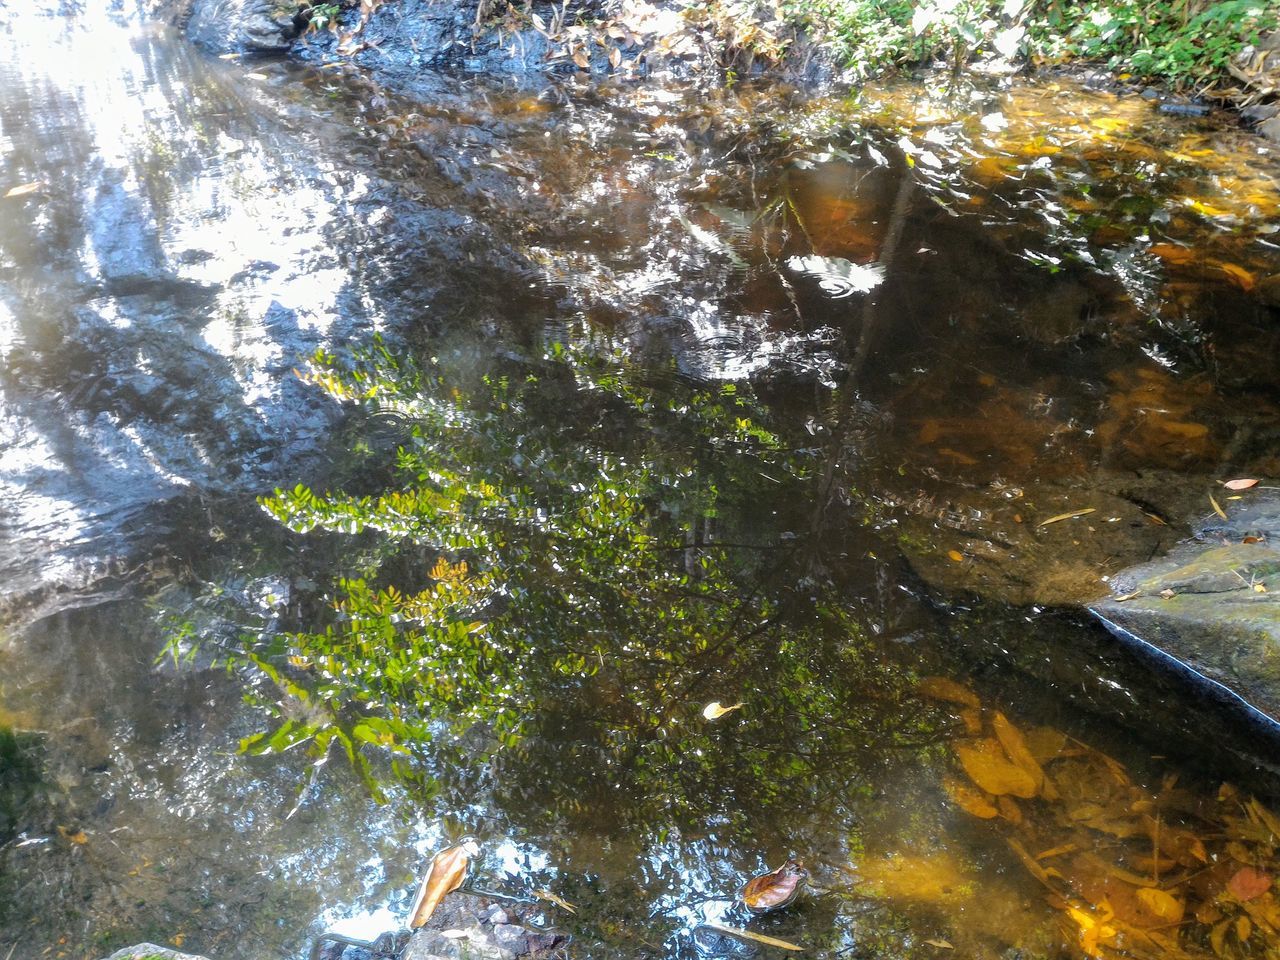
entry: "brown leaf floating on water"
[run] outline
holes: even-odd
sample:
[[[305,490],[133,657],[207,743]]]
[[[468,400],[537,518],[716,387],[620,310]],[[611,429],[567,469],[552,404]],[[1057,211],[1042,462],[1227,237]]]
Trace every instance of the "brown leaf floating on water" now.
[[[782,866],[755,877],[746,883],[740,893],[740,898],[747,907],[754,912],[766,912],[784,907],[793,901],[807,880],[808,874],[802,862],[789,858]]]
[[[442,851],[435,856],[419,888],[410,917],[410,928],[415,929],[426,924],[444,896],[460,887],[469,869],[471,858],[480,851],[475,841],[468,841]]]

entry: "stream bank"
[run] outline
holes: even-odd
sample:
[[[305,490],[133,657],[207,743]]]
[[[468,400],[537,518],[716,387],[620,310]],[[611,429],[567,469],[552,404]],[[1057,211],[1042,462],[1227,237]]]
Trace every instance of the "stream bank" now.
[[[312,4],[306,0],[140,0],[150,16],[183,26],[190,40],[219,55],[286,53],[316,63],[352,62],[392,89],[408,92],[423,67],[514,77],[537,83],[539,77],[577,73],[628,81],[651,76],[698,78],[713,85],[753,77],[800,84],[815,92],[850,89],[891,67],[889,63],[850,57],[848,37],[826,35],[817,8],[764,10],[710,5],[690,9],[663,1],[588,2],[569,13],[568,7],[501,11],[488,0],[441,4],[407,0]],[[956,35],[940,43],[934,36],[934,71],[940,76],[951,47],[978,47],[980,55],[970,69],[997,75],[1030,74],[1042,82],[1067,72],[1102,87],[1138,95],[1171,113],[1204,114],[1216,106],[1229,108],[1266,139],[1279,142],[1280,30],[1268,28],[1244,46],[1212,81],[1180,82],[1167,87],[1138,83],[1129,72],[1044,54],[1014,53],[1027,28],[1006,10],[1003,26],[992,19],[981,23],[982,37],[958,38],[977,25],[947,27]],[[919,27],[918,43],[948,21],[944,15],[937,23]],[[1218,45],[1224,40],[1215,34],[1190,40]],[[1208,99],[1189,98],[1186,89],[1200,90]],[[1011,48],[1001,38],[1001,30],[1016,40]],[[873,47],[883,38],[863,37]]]

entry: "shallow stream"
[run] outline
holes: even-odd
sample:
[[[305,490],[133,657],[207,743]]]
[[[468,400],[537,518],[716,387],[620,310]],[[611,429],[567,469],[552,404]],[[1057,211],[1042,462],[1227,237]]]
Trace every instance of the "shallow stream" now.
[[[1276,895],[1230,893],[1244,867],[1266,873],[1280,842],[1249,797],[1277,798],[1275,741],[1114,640],[1075,606],[1108,593],[1108,577],[1173,545],[1227,477],[1280,477],[1280,292],[1280,156],[1224,118],[1162,115],[1150,101],[1045,79],[901,83],[820,99],[791,88],[561,80],[523,86],[467,77],[419,78],[413,100],[377,88],[353,70],[207,58],[167,31],[89,13],[74,21],[32,12],[0,20],[0,959],[95,958],[145,938],[226,959],[301,956],[325,928],[370,936],[399,925],[429,853],[466,834],[481,841],[484,885],[520,895],[551,889],[579,912],[545,908],[580,958],[749,956],[767,949],[700,930],[708,921],[782,937],[821,957],[1271,956],[1280,946]],[[469,630],[524,616],[458,668],[438,665],[402,704],[358,646],[326,652],[307,639],[361,615],[332,609],[344,576],[409,593],[448,583],[486,598]],[[264,510],[258,498],[300,484],[367,497],[426,488],[455,498],[419,526],[336,516],[307,532],[310,505]],[[298,731],[327,713],[245,662],[228,671],[215,662],[246,642],[306,687],[410,731],[365,725],[363,778],[335,743],[318,754]],[[744,880],[794,854],[809,863],[813,888],[790,910],[755,920],[733,901]],[[1007,744],[1017,730],[1056,788],[997,791],[973,744]],[[241,738],[281,729],[277,753],[239,753]],[[363,363],[365,398],[328,374]],[[743,706],[708,721],[707,703]]]

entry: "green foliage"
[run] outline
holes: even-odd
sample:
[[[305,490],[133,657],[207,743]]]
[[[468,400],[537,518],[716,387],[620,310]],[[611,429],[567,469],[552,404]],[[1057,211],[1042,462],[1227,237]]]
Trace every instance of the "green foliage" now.
[[[12,836],[20,821],[24,810],[33,798],[42,780],[40,765],[32,736],[20,734],[6,727],[0,726],[0,843]]]
[[[258,680],[259,699],[277,718],[272,728],[243,741],[247,752],[342,750],[378,796],[386,759],[396,780],[430,794],[433,769],[455,774],[497,754],[519,758],[524,771],[554,768],[560,785],[547,810],[598,786],[599,764],[564,769],[563,758],[535,759],[549,730],[571,730],[616,776],[642,782],[635,805],[667,805],[672,792],[717,806],[710,767],[723,768],[766,801],[785,788],[809,792],[839,741],[818,734],[848,725],[865,748],[918,733],[919,717],[899,721],[911,730],[873,732],[887,718],[876,698],[904,695],[906,673],[887,666],[840,594],[815,579],[804,541],[793,533],[812,524],[813,489],[828,473],[811,447],[792,448],[768,426],[768,414],[737,385],[688,383],[675,372],[638,369],[610,350],[556,345],[540,361],[465,376],[375,349],[348,366],[321,355],[310,377],[337,399],[365,407],[378,423],[394,422],[404,433],[389,480],[363,492],[321,492],[299,485],[262,501],[269,514],[299,535],[346,538],[351,570],[333,584],[328,613],[293,631],[266,625],[231,656],[231,663]],[[761,717],[735,719],[742,732],[728,751],[699,720],[704,702],[748,687]],[[819,736],[812,752],[779,751],[778,742]]]
[[[1112,69],[1179,86],[1203,86],[1225,76],[1228,63],[1241,47],[1278,23],[1276,7],[1261,0],[1102,0],[1074,3],[1063,0],[783,0],[784,14],[830,48],[847,67],[863,76],[886,67],[945,59],[957,68],[972,56],[997,52],[1005,56],[1022,55],[1034,63],[1084,59],[1104,62]]]
[[[1050,3],[1031,20],[1032,48],[1043,58],[1079,57],[1105,61],[1110,68],[1179,85],[1205,85],[1224,75],[1229,62],[1245,43],[1256,42],[1261,31],[1277,27],[1277,8],[1260,0],[1189,0],[1155,3],[1144,0],[1108,0],[1104,2],[1070,4]]]
[[[309,11],[308,29],[317,31],[327,29],[335,25],[338,21],[341,11],[338,3],[329,2],[312,5]]]

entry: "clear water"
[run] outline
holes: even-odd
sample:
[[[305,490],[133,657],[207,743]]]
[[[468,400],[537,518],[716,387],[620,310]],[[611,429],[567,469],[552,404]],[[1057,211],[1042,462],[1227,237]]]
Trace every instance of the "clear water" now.
[[[482,840],[487,883],[519,893],[547,886],[576,904],[574,956],[725,956],[756,949],[695,932],[702,921],[746,925],[733,894],[750,874],[798,853],[812,865],[815,889],[789,912],[752,923],[823,956],[936,956],[946,940],[960,956],[1055,955],[1080,943],[1009,849],[1009,821],[976,821],[947,798],[961,722],[911,689],[920,674],[956,678],[1025,730],[1046,723],[1112,756],[1153,792],[1171,771],[1196,803],[1209,803],[1224,776],[1245,793],[1274,793],[1265,743],[1059,605],[1106,592],[1106,575],[1173,543],[1205,502],[1208,477],[1280,475],[1276,316],[1259,291],[1280,266],[1275,230],[1278,158],[1223,121],[1162,117],[1147,103],[1061,84],[893,85],[839,100],[756,86],[711,93],[678,85],[504,87],[473,78],[440,78],[429,102],[402,101],[344,70],[207,60],[164,31],[87,15],[77,20],[10,13],[0,29],[0,191],[39,184],[0,201],[0,549],[5,617],[0,642],[0,725],[18,738],[0,784],[0,953],[94,958],[146,938],[226,958],[301,955],[322,928],[374,933],[399,922],[425,856],[465,832]],[[738,573],[778,604],[767,626],[730,621],[714,657],[653,670],[630,657],[646,638],[635,623],[614,633],[616,664],[540,689],[537,657],[528,661],[533,733],[495,756],[481,735],[442,740],[418,758],[430,786],[388,780],[379,806],[337,753],[308,779],[314,757],[243,757],[236,744],[270,721],[242,699],[242,675],[156,658],[180,622],[209,637],[320,622],[330,581],[367,561],[368,539],[289,534],[258,507],[257,496],[302,481],[365,493],[384,489],[403,427],[339,404],[295,375],[318,347],[343,355],[378,335],[399,351],[434,358],[447,384],[473,389],[484,374],[530,370],[554,343],[616,349],[632,379],[665,403],[731,385],[758,405],[785,446],[811,465],[792,482],[735,472],[733,452],[651,416],[608,420],[584,383],[549,387],[525,421],[549,458],[567,457],[603,426],[618,456],[664,453],[694,488],[736,477],[688,544],[745,543]],[[1028,534],[1034,520],[1092,504],[1100,516]],[[710,726],[697,713],[713,699],[747,706]],[[1184,934],[1186,951],[1206,950],[1208,922]],[[654,722],[668,688],[675,720]]]

